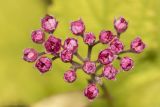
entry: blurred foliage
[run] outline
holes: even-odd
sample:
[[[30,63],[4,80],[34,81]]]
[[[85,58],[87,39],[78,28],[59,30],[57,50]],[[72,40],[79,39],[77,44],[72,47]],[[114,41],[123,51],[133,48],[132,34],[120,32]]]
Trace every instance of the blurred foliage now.
[[[129,27],[126,33],[123,34],[121,38],[126,46],[126,49],[129,48],[130,41],[138,35],[143,39],[147,46],[147,47],[143,53],[138,55],[128,54],[130,56],[135,60],[135,68],[131,72],[118,74],[117,81],[105,81],[114,99],[115,107],[160,107],[160,96],[159,92],[160,88],[160,57],[159,53],[160,43],[160,34],[159,30],[160,26],[160,7],[159,9],[160,1],[158,0],[94,0],[66,0],[68,1],[60,0],[17,0],[16,2],[11,0],[0,0],[0,18],[1,28],[0,32],[1,36],[0,43],[0,47],[1,51],[0,56],[0,105],[22,104],[29,105],[41,100],[42,99],[58,93],[77,90],[83,90],[87,84],[86,80],[89,76],[80,71],[78,73],[78,80],[72,84],[68,84],[63,81],[63,73],[69,68],[69,64],[64,64],[59,60],[53,61],[53,70],[43,75],[33,68],[33,64],[28,64],[21,59],[22,51],[25,47],[33,47],[43,52],[43,47],[32,43],[30,39],[30,33],[31,31],[40,27],[40,18],[44,16],[47,12],[53,15],[60,21],[58,28],[54,35],[63,39],[73,35],[69,32],[69,21],[76,20],[80,17],[83,19],[86,25],[86,30],[94,32],[97,36],[102,29],[109,29],[114,31],[113,24],[114,17],[124,16],[125,18],[129,20]],[[88,48],[82,44],[82,39],[79,38],[80,43],[79,52],[84,58]],[[94,52],[92,59],[96,59],[99,51],[106,47],[99,45],[93,50]],[[94,107],[102,106],[106,104],[103,100],[95,100],[92,105]]]
[[[86,107],[87,101],[81,92],[82,91],[72,91],[74,92],[63,93],[56,95],[53,96],[45,99],[45,100],[39,102],[32,105],[32,107]]]

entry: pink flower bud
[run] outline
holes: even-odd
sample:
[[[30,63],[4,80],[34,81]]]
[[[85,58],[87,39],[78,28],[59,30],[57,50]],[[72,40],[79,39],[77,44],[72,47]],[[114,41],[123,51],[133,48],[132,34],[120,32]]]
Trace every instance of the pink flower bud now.
[[[140,53],[144,50],[145,46],[144,42],[141,40],[142,39],[138,37],[134,39],[131,43],[131,50],[137,53]]]
[[[41,21],[42,27],[46,32],[53,33],[56,28],[58,24],[58,23],[54,17],[49,15],[46,15]]]
[[[49,58],[45,57],[41,57],[36,61],[35,66],[41,73],[44,73],[50,70],[52,66],[52,62]]]
[[[67,50],[72,51],[74,53],[77,51],[78,47],[78,41],[76,39],[72,38],[68,38],[64,41],[64,45],[63,48]]]
[[[113,33],[110,31],[106,31],[104,30],[100,32],[99,39],[101,43],[106,44],[110,42],[114,37]]]
[[[28,62],[34,62],[38,57],[38,53],[35,49],[31,48],[26,48],[23,52],[23,59]]]
[[[96,38],[95,35],[91,32],[87,33],[85,33],[83,37],[83,41],[87,44],[89,45],[93,45],[95,41]]]
[[[128,71],[133,68],[134,63],[132,59],[128,57],[124,57],[123,59],[122,57],[120,64],[121,68],[125,71]]]
[[[107,65],[103,68],[103,76],[110,80],[115,80],[116,75],[118,72],[118,70],[117,69],[112,66],[114,65],[109,65],[111,64]]]
[[[68,71],[64,73],[64,80],[69,83],[73,83],[76,79],[77,78],[76,73],[76,71],[72,70],[68,70]]]
[[[31,35],[32,41],[36,43],[41,44],[44,42],[45,38],[45,33],[40,29],[38,30],[33,31]]]
[[[97,89],[96,84],[89,84],[87,87],[86,89],[85,87],[84,94],[89,100],[92,100],[98,96],[99,92],[98,87]]]
[[[61,47],[61,39],[55,37],[51,35],[50,36],[47,41],[45,41],[44,45],[47,52],[52,54],[55,55],[60,51]]]
[[[63,62],[70,62],[72,60],[73,56],[73,55],[72,51],[68,50],[64,50],[60,53],[60,57]]]
[[[103,50],[99,53],[98,60],[100,63],[106,65],[110,63],[114,60],[115,56],[111,50],[110,49],[106,49],[104,50]]]
[[[84,66],[83,64],[83,69],[85,73],[90,74],[94,74],[96,70],[96,64],[93,62],[89,61],[85,61]]]
[[[110,47],[109,47],[112,51],[113,53],[117,54],[123,51],[124,47],[122,42],[117,38],[116,38],[110,43]]]
[[[119,18],[114,20],[114,26],[117,32],[120,33],[125,32],[127,30],[128,26],[128,22],[122,17]]]
[[[78,35],[83,35],[83,34],[85,30],[85,26],[82,20],[80,18],[79,20],[72,22],[71,23],[71,30],[73,34]]]

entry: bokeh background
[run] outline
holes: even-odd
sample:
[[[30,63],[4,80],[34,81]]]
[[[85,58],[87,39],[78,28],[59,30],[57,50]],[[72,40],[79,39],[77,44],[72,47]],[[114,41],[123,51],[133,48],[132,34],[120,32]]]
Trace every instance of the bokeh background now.
[[[40,51],[44,50],[43,46],[32,43],[30,37],[31,31],[40,28],[40,19],[47,13],[55,16],[60,21],[57,29],[54,34],[64,40],[66,37],[73,36],[69,30],[69,21],[76,20],[80,17],[83,19],[86,25],[87,31],[93,31],[97,36],[102,29],[114,30],[113,25],[113,21],[114,17],[124,16],[129,22],[129,29],[122,35],[121,39],[126,46],[126,49],[129,48],[130,41],[134,39],[138,35],[143,39],[147,47],[143,53],[137,55],[127,54],[135,60],[135,67],[130,73],[123,72],[118,75],[116,81],[112,81],[104,80],[114,100],[114,107],[160,107],[160,34],[160,0],[15,0],[0,0],[0,106],[5,107],[76,107],[107,107],[108,104],[106,100],[102,99],[97,99],[88,105],[87,99],[83,97],[82,91],[87,84],[86,79],[89,77],[81,71],[78,72],[78,78],[76,82],[72,84],[68,84],[63,81],[63,74],[68,68],[70,64],[64,64],[59,60],[53,61],[53,70],[42,76],[33,66],[34,64],[27,63],[22,60],[22,50],[26,47],[33,47]],[[81,44],[79,48],[79,52],[84,58],[87,52],[87,46]],[[92,59],[97,58],[97,53],[105,47],[100,45],[93,50],[94,52]],[[81,37],[79,39],[80,43],[82,43]]]

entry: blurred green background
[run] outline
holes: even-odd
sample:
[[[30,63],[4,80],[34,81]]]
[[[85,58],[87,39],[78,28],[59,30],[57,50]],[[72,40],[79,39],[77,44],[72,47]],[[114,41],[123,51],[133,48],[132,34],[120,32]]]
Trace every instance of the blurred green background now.
[[[109,29],[114,31],[113,26],[113,21],[114,17],[124,16],[129,22],[129,27],[126,33],[121,36],[122,40],[126,46],[126,50],[129,47],[130,41],[138,35],[143,39],[147,46],[147,47],[143,53],[138,55],[127,54],[135,60],[135,68],[131,72],[125,73],[120,73],[117,78],[117,81],[104,81],[113,97],[115,107],[160,107],[160,32],[159,33],[160,25],[160,0],[15,0],[0,0],[0,50],[0,106],[9,107],[25,107],[31,106],[48,98],[48,97],[79,90],[82,95],[82,91],[87,84],[86,80],[87,77],[81,70],[78,74],[78,78],[76,82],[72,84],[68,84],[63,81],[63,74],[69,66],[69,64],[64,64],[59,60],[53,61],[53,70],[41,76],[38,71],[34,69],[33,64],[26,63],[22,59],[22,50],[27,47],[33,47],[43,52],[43,46],[32,43],[30,36],[31,31],[40,28],[40,19],[47,13],[55,16],[60,21],[58,28],[54,34],[64,40],[66,37],[73,36],[69,30],[69,21],[76,20],[80,17],[83,19],[86,25],[87,31],[93,31],[97,36],[102,29]],[[106,101],[101,99],[94,100],[90,106],[95,107],[107,107]],[[82,103],[88,103],[87,100],[78,94],[78,98],[75,94],[72,103],[76,101],[77,107]],[[93,50],[94,52],[92,59],[97,58],[97,53],[105,47],[100,45]],[[85,45],[80,45],[79,50],[80,54],[85,57],[87,48]],[[67,99],[60,98],[60,102],[63,103]],[[68,100],[72,100],[69,93]],[[51,104],[42,106],[40,107],[47,107]],[[83,42],[79,39],[81,44]],[[69,107],[64,105],[63,107]],[[57,105],[56,107],[61,107]]]

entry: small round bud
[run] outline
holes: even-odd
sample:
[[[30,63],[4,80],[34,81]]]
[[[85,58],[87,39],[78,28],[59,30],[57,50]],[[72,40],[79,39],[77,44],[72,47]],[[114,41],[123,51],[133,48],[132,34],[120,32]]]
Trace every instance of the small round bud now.
[[[128,71],[132,69],[134,64],[134,62],[131,58],[127,57],[125,57],[121,59],[120,65],[121,67],[124,71]]]
[[[110,43],[110,47],[109,47],[112,51],[113,53],[117,54],[123,51],[124,47],[123,43],[117,38],[116,38]]]
[[[71,23],[71,32],[76,35],[83,35],[83,34],[85,30],[85,26],[82,20],[80,18],[79,20],[72,22]]]
[[[64,50],[60,53],[60,57],[63,62],[70,62],[72,60],[73,56],[73,55],[72,51],[68,50]]]
[[[64,80],[69,83],[73,83],[76,79],[77,78],[76,71],[72,70],[68,70],[68,71],[64,73]]]
[[[95,41],[96,38],[95,35],[91,32],[87,33],[85,33],[83,37],[83,41],[87,44],[89,45],[93,45]]]
[[[110,42],[114,37],[113,33],[110,31],[106,31],[104,30],[100,32],[99,39],[101,43],[106,44]]]
[[[119,18],[114,20],[114,27],[118,33],[122,33],[126,31],[128,27],[128,22],[122,17]]]
[[[92,100],[98,96],[99,92],[98,87],[97,89],[96,84],[89,84],[85,89],[84,91],[84,95],[90,100]]]
[[[55,55],[60,51],[61,47],[61,39],[55,37],[51,35],[50,36],[46,42],[45,40],[44,46],[47,52],[52,54]]]
[[[144,42],[141,40],[142,39],[138,37],[136,38],[131,42],[131,46],[130,46],[132,51],[136,53],[140,53],[144,50],[145,46]]]
[[[64,41],[64,45],[63,48],[67,50],[74,52],[73,53],[77,52],[78,46],[78,41],[76,39],[72,38],[68,38]]]
[[[50,70],[52,66],[52,62],[49,58],[45,57],[41,57],[36,61],[35,66],[41,73],[44,73]]]
[[[83,64],[83,69],[85,73],[90,74],[94,74],[96,70],[96,64],[93,62],[89,61],[85,61],[84,66]]]
[[[104,50],[103,50],[99,53],[98,60],[100,63],[106,65],[110,63],[114,60],[115,56],[111,50],[110,49],[106,49]]]
[[[46,15],[41,21],[42,27],[46,32],[53,33],[56,28],[58,24],[57,20],[52,16],[48,15]]]
[[[118,70],[117,69],[112,66],[114,65],[106,65],[103,69],[103,76],[108,79],[111,80],[115,80],[116,75],[118,72]]]
[[[35,49],[31,48],[26,48],[23,52],[23,59],[28,62],[34,62],[38,57],[38,53]]]
[[[38,30],[36,30],[32,32],[31,37],[33,42],[38,44],[42,44],[45,40],[45,33],[40,29]]]

